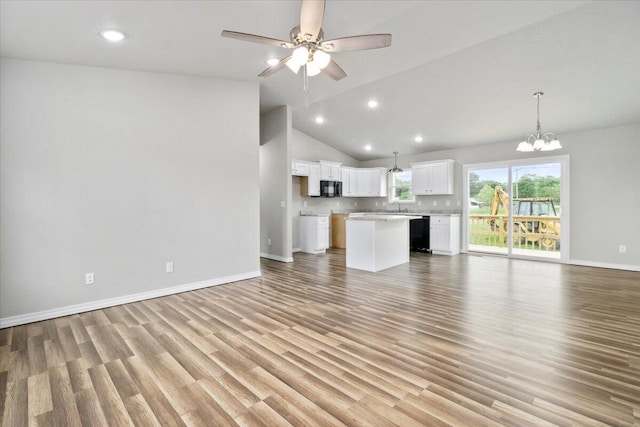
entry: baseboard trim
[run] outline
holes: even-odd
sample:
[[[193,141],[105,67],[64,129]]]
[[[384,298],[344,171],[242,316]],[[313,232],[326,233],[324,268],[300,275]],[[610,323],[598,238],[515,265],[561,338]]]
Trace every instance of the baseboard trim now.
[[[260,253],[260,257],[269,259],[282,262],[293,262],[293,257],[282,257],[282,256],[265,253]]]
[[[623,270],[634,271],[640,271],[640,265],[631,265],[611,263],[607,263],[579,260],[571,259],[568,263],[573,265],[593,267]]]
[[[293,248],[292,251],[293,253],[300,252],[301,252],[301,250],[298,246],[298,248]]]
[[[245,273],[197,282],[166,288],[111,298],[52,309],[31,313],[3,318],[0,318],[0,329],[70,315],[140,301],[193,290],[230,283],[262,276],[260,271],[254,271]]]

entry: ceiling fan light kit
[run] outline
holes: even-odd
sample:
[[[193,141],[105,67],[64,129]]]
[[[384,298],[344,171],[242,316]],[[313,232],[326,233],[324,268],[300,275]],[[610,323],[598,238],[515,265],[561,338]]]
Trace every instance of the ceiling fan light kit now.
[[[563,148],[562,147],[555,134],[550,132],[542,134],[540,119],[540,97],[545,94],[542,92],[537,92],[532,95],[537,98],[537,126],[535,134],[529,134],[524,136],[523,141],[518,144],[517,151],[522,152],[545,151],[551,151]]]
[[[246,33],[224,30],[221,35],[230,38],[276,46],[288,49],[294,49],[292,54],[282,59],[259,74],[260,77],[267,77],[282,69],[286,66],[296,74],[303,68],[304,88],[306,93],[308,90],[308,77],[317,75],[322,72],[332,79],[338,81],[347,76],[343,69],[331,59],[330,52],[350,51],[383,48],[391,45],[391,34],[373,34],[345,37],[324,41],[324,30],[321,28],[324,16],[325,0],[302,0],[300,25],[290,29],[290,42]]]

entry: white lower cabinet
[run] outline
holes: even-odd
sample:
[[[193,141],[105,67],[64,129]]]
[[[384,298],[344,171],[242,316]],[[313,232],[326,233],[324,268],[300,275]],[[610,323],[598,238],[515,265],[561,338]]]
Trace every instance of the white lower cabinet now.
[[[300,248],[302,252],[310,253],[313,254],[324,253],[329,246],[329,216],[300,216]]]
[[[430,248],[433,254],[450,255],[455,255],[460,253],[460,216],[454,215],[430,215]]]

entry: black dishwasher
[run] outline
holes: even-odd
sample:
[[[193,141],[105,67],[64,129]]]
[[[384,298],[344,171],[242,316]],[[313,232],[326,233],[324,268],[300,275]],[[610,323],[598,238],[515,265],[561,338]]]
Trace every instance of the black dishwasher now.
[[[424,216],[419,219],[412,219],[410,222],[410,250],[416,252],[430,253],[430,220],[429,216]]]

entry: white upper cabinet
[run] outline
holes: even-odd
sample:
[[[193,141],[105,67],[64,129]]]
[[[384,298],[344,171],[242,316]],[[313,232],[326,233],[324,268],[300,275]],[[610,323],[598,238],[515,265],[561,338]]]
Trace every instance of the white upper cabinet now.
[[[412,164],[412,191],[414,195],[452,195],[454,191],[454,160],[444,160],[440,161],[417,163]]]
[[[359,197],[367,197],[371,195],[371,177],[370,173],[368,169],[358,169],[356,174],[357,178],[357,191],[355,195]]]
[[[292,175],[297,176],[308,176],[309,174],[309,162],[306,161],[294,160],[292,162]]]
[[[341,167],[342,189],[342,197],[355,197],[358,195],[357,190],[357,169],[349,167]]]
[[[320,164],[313,162],[306,162],[308,170],[306,175],[300,177],[300,192],[301,196],[320,196]]]
[[[341,170],[340,163],[324,161],[320,161],[320,179],[328,181],[341,181]]]
[[[387,194],[387,176],[385,168],[370,168],[366,169],[356,169],[357,183],[357,191],[355,194],[356,197],[385,197]]]
[[[320,165],[316,163],[309,163],[308,189],[308,196],[320,196]]]
[[[342,167],[340,163],[327,161],[312,162],[314,161],[292,160],[292,175],[301,177],[300,180],[301,187],[300,192],[302,196],[320,196],[320,181],[338,181],[342,182],[342,197],[386,197],[388,192],[387,173],[387,168],[364,168]]]
[[[371,184],[371,196],[376,197],[387,197],[387,172],[386,168],[375,168],[370,170]]]

